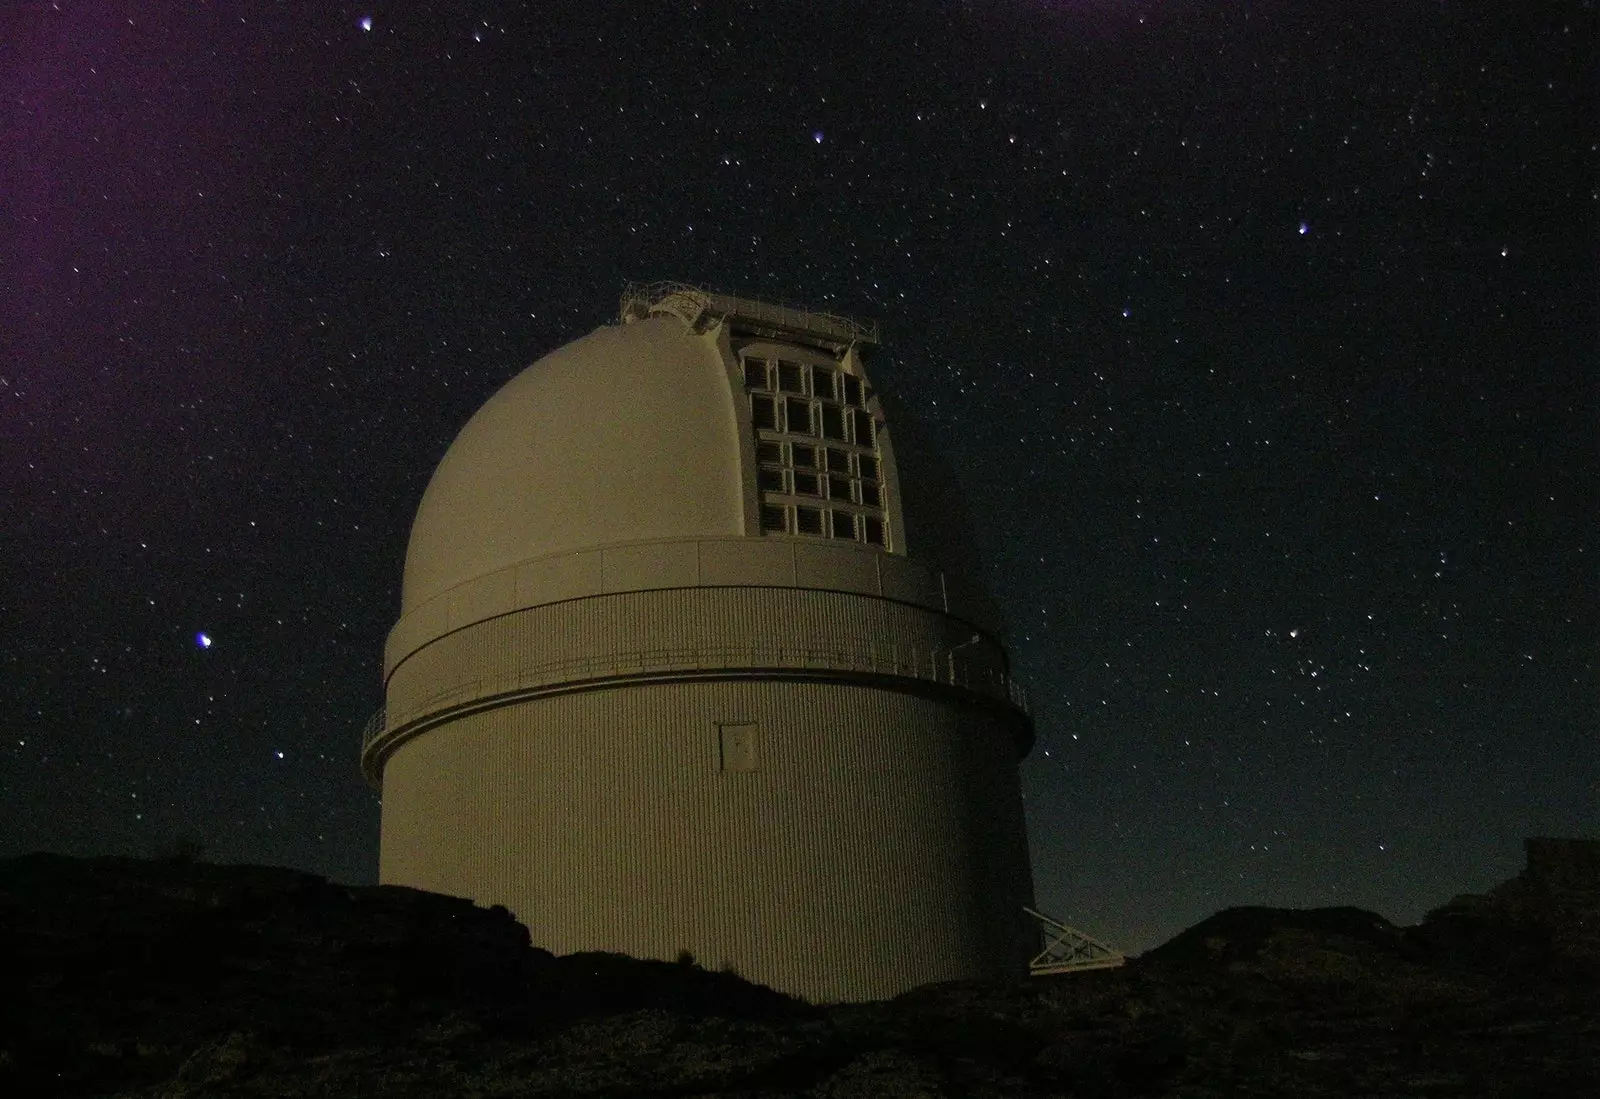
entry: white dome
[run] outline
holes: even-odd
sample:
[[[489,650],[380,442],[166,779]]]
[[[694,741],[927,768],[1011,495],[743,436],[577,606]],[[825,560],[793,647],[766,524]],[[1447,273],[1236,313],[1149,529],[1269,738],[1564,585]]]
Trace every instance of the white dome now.
[[[477,412],[459,434],[431,478],[412,528],[404,569],[403,613],[462,583],[533,558],[637,541],[739,535],[745,531],[739,418],[726,368],[714,345],[671,316],[658,316],[625,325],[604,327],[545,356],[511,380]]]
[[[506,384],[463,428],[434,473],[412,526],[400,617],[385,648],[385,708],[363,734],[363,769],[383,790],[379,880],[508,906],[541,946],[555,951],[602,950],[670,960],[684,950],[811,999],[882,999],[928,981],[1020,976],[1037,943],[1022,909],[1033,899],[1016,762],[1032,731],[998,639],[969,612],[960,582],[905,556],[898,465],[860,354],[877,341],[871,325],[669,284],[626,291],[620,327],[605,327],[546,356]]]

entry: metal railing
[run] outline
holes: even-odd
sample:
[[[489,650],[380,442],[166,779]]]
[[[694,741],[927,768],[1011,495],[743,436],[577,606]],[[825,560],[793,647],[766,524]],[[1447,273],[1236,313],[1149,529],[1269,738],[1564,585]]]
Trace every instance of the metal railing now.
[[[373,714],[365,724],[361,733],[361,747],[363,754],[370,745],[382,737],[387,728],[387,706],[380,706]]]
[[[649,283],[628,283],[622,294],[620,311],[622,318],[647,316],[653,308],[664,307],[680,316],[667,302],[676,296],[692,303],[698,313],[710,311],[798,332],[810,332],[850,342],[879,344],[880,330],[877,321],[864,321],[838,314],[823,312],[797,305],[770,302],[727,294],[680,282],[662,281]]]
[[[568,658],[538,664],[496,677],[479,677],[460,682],[412,703],[391,722],[388,707],[381,707],[362,730],[362,753],[390,732],[429,715],[470,701],[565,683],[678,671],[709,672],[721,671],[792,670],[839,671],[899,677],[963,688],[1004,702],[1027,714],[1028,700],[1022,686],[999,670],[962,656],[961,647],[930,649],[881,645],[858,648],[747,645],[643,650]]]
[[[1030,975],[1039,976],[1122,967],[1127,959],[1122,952],[1087,934],[1031,907],[1024,906],[1023,911],[1039,924],[1042,949],[1029,963]]]

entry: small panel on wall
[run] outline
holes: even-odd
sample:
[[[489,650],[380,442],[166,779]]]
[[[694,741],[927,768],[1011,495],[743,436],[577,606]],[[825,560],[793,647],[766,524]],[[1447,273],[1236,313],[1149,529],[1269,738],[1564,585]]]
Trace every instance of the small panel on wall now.
[[[718,725],[719,739],[719,768],[725,772],[748,772],[756,769],[758,756],[758,733],[756,723],[724,723]]]

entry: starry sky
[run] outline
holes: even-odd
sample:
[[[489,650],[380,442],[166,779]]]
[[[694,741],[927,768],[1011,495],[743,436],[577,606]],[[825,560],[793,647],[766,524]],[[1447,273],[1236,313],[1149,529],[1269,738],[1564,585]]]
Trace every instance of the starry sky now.
[[[380,702],[381,643],[396,617],[408,524],[431,471],[471,412],[525,364],[614,317],[625,281],[669,278],[880,319],[887,343],[872,372],[901,416],[889,424],[934,455],[973,568],[1005,610],[1015,668],[1031,694],[1039,741],[1022,769],[1039,905],[1130,950],[1145,949],[1228,904],[1363,905],[1399,922],[1516,873],[1522,836],[1600,834],[1596,675],[1597,23],[1594,3],[969,0],[965,3],[387,4],[25,0],[0,15],[0,850],[160,855],[197,842],[211,859],[294,865],[355,883],[375,880],[379,800],[357,771],[360,727]]]

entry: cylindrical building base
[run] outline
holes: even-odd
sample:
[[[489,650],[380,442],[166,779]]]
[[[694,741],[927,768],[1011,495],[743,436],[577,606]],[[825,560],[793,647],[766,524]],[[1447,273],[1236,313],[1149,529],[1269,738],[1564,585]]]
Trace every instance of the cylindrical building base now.
[[[548,695],[457,718],[402,744],[384,766],[381,880],[504,905],[528,927],[535,944],[559,953],[597,949],[670,960],[686,950],[707,967],[731,967],[747,978],[818,1001],[876,999],[931,981],[1024,975],[1036,938],[1022,908],[1033,900],[1012,730],[996,713],[938,693],[824,680],[686,680]]]

